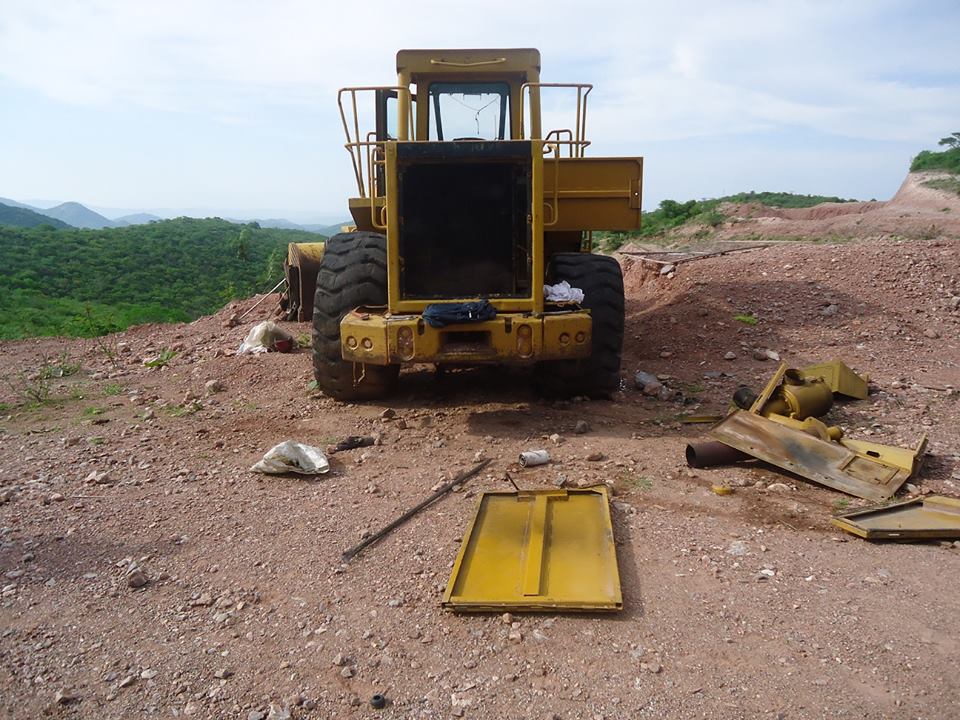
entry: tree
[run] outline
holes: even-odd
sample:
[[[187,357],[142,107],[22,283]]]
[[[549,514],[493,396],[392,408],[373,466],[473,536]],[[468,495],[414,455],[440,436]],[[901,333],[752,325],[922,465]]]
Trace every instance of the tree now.
[[[950,149],[955,149],[960,148],[960,132],[955,132],[948,136],[939,140],[938,144],[942,146],[946,146]]]

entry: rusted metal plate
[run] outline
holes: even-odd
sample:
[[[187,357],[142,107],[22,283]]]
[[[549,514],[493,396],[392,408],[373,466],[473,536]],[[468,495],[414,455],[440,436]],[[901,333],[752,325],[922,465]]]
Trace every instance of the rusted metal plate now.
[[[832,518],[832,523],[841,529],[869,540],[881,540],[904,541],[926,539],[960,539],[960,500],[942,496],[928,496],[886,506],[861,509],[841,514]]]
[[[457,611],[550,610],[614,611],[622,608],[621,590],[606,487],[597,486],[583,489],[483,493],[478,502],[476,513],[466,533],[444,595],[443,606]]]
[[[709,432],[711,437],[752,456],[817,483],[861,498],[878,501],[890,498],[910,476],[916,463],[912,463],[909,469],[869,454],[862,455],[852,449],[838,443],[825,440],[758,415],[740,410],[731,414]],[[922,441],[916,452],[921,452],[926,443]]]

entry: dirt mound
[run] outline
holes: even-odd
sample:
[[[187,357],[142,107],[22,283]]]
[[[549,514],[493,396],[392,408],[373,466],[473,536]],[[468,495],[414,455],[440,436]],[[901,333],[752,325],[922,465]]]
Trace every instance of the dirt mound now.
[[[254,303],[253,298],[190,324],[140,326],[104,339],[39,339],[1,343],[0,480],[1,708],[8,717],[264,717],[273,705],[275,718],[366,717],[372,693],[387,694],[386,717],[725,717],[832,716],[845,707],[864,717],[951,717],[958,697],[956,625],[960,550],[935,544],[881,545],[846,538],[827,523],[831,512],[863,503],[757,465],[693,472],[684,465],[684,445],[702,431],[677,422],[682,414],[722,412],[738,384],[759,387],[774,368],[753,351],[772,349],[793,365],[838,357],[874,378],[869,400],[838,404],[830,417],[852,436],[904,445],[929,432],[930,451],[918,491],[960,495],[960,296],[960,242],[887,240],[838,245],[791,243],[678,264],[670,277],[629,262],[623,393],[610,402],[546,402],[532,395],[526,373],[507,369],[455,370],[437,378],[425,367],[404,370],[399,393],[386,403],[341,405],[310,391],[310,352],[233,356],[249,326],[270,316],[270,298],[238,325],[229,322]],[[448,614],[438,603],[480,490],[508,490],[507,468],[521,488],[556,488],[558,483],[610,483],[617,491],[612,511],[626,609],[615,616]],[[248,469],[273,444],[291,438],[326,446],[348,435],[372,435],[378,444],[331,455],[332,472],[319,478],[259,476]],[[494,459],[488,470],[344,566],[340,553],[423,498],[479,455]],[[641,395],[629,382],[636,369],[658,374],[679,399],[664,402]],[[552,464],[524,470],[513,467],[519,451],[548,446]],[[46,383],[48,395],[38,406],[23,405],[23,390]],[[308,326],[284,322],[293,335],[308,338]],[[716,482],[736,488],[724,498],[709,491]],[[162,353],[169,360],[158,368],[142,364]]]
[[[901,237],[918,239],[947,238],[960,238],[960,195],[923,185],[926,181],[950,176],[941,173],[910,173],[890,201],[871,201],[847,203],[826,203],[809,208],[785,209],[771,208],[753,203],[721,205],[720,210],[729,220],[709,234],[709,241],[741,237],[781,239],[822,238],[896,238]],[[677,236],[689,238],[704,235],[703,227],[690,225],[679,229]]]

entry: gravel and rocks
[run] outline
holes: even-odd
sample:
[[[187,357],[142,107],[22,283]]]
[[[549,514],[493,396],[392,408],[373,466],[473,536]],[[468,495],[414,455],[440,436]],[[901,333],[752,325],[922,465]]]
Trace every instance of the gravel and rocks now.
[[[339,404],[312,390],[310,352],[233,356],[250,325],[269,318],[269,301],[235,324],[253,298],[187,325],[144,325],[111,337],[130,349],[109,359],[94,340],[45,338],[0,343],[0,377],[66,353],[84,369],[52,383],[53,403],[23,408],[11,389],[0,388],[0,539],[0,711],[4,716],[245,718],[410,717],[659,718],[952,717],[959,699],[957,626],[960,547],[952,543],[877,544],[847,536],[829,524],[831,514],[865,504],[755,463],[689,472],[683,448],[704,429],[679,423],[679,405],[653,402],[642,381],[608,401],[538,399],[517,369],[451,369],[439,382],[429,367],[404,369],[397,394],[384,403]],[[870,398],[836,404],[828,418],[853,436],[906,446],[927,432],[930,453],[913,490],[960,496],[960,303],[960,246],[955,238],[887,239],[843,243],[779,243],[768,248],[677,264],[672,279],[624,259],[627,312],[623,366],[628,383],[635,368],[684,395],[691,414],[723,414],[737,386],[762,387],[773,366],[753,351],[773,349],[795,366],[836,358],[871,376]],[[616,615],[549,613],[450,614],[439,607],[450,569],[480,492],[511,490],[505,470],[522,489],[609,483],[625,609]],[[335,454],[328,475],[312,479],[260,476],[247,470],[271,446],[290,438],[325,447],[351,436],[380,437],[380,443]],[[493,464],[345,566],[340,553],[470,466],[479,451]],[[517,469],[519,452],[549,445],[551,464]],[[139,360],[177,346],[177,355],[162,369],[144,368]],[[389,706],[375,712],[368,700],[376,692],[389,692]],[[733,320],[743,308],[754,308],[756,326]],[[820,316],[828,298],[840,309],[835,316]],[[306,326],[282,322],[297,337]],[[737,490],[715,495],[714,484]]]

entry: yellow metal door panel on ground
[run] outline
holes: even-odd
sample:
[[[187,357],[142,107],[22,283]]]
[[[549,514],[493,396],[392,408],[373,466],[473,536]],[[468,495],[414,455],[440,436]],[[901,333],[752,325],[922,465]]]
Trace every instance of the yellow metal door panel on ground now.
[[[547,155],[543,162],[544,202],[544,229],[549,231],[558,230],[598,230],[625,231],[639,229],[641,220],[642,158],[561,158],[558,162]]]
[[[447,608],[464,611],[499,610],[617,610],[623,607],[606,487],[598,486],[580,490],[524,491],[517,493],[484,493],[479,499],[476,513],[466,533],[442,603]]]

